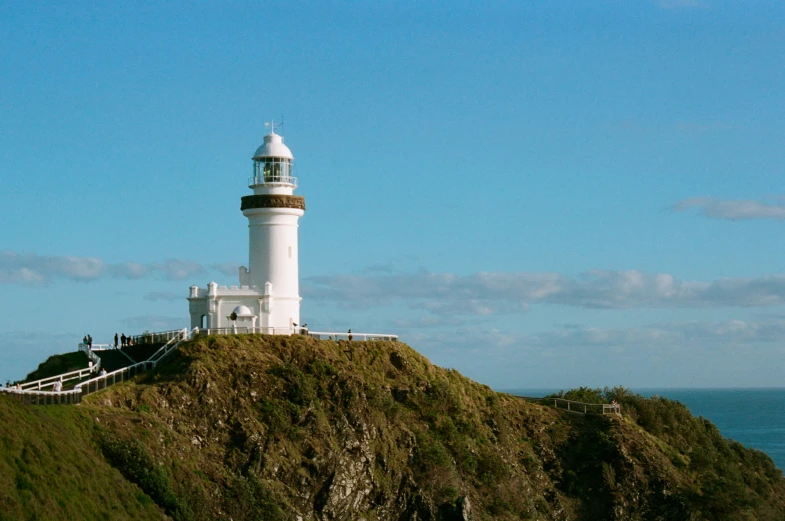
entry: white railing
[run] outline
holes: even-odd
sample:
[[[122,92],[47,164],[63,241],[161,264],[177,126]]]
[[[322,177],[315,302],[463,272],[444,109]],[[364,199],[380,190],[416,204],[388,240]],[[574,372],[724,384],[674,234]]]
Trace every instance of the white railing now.
[[[248,186],[253,187],[259,185],[279,184],[290,185],[296,188],[298,185],[298,177],[282,175],[263,175],[261,176],[253,176],[248,178]]]
[[[42,390],[46,387],[53,386],[55,382],[82,378],[91,374],[90,368],[63,374],[9,388],[0,388],[0,391],[12,396],[27,404],[34,405],[63,404],[76,404],[81,402],[81,397],[120,382],[156,367],[157,363],[177,348],[182,342],[191,338],[198,333],[198,327],[190,331],[186,329],[178,330],[174,332],[166,332],[167,335],[174,333],[169,341],[155,352],[148,360],[125,367],[111,372],[96,376],[78,384],[71,390],[57,392]],[[89,353],[98,359],[92,369],[93,373],[100,365],[100,359],[93,353]],[[78,344],[81,351],[89,350],[86,345]]]
[[[178,329],[176,330],[171,330],[162,332],[150,333],[145,333],[131,337],[134,345],[156,343],[166,343],[174,338],[178,338],[184,329]]]
[[[187,328],[159,333],[150,333],[133,337],[140,343],[156,343],[166,341],[163,345],[146,360],[111,372],[96,376],[76,385],[73,390],[56,392],[42,390],[58,381],[64,382],[74,379],[81,379],[98,370],[101,362],[99,357],[83,344],[79,344],[79,350],[85,352],[93,363],[93,367],[27,383],[15,388],[0,388],[1,391],[14,396],[29,404],[75,404],[81,402],[81,397],[127,379],[154,368],[165,357],[177,348],[183,342],[201,334],[246,334],[257,333],[290,335],[294,333],[307,335],[319,340],[378,341],[398,341],[398,335],[373,333],[314,332],[301,328],[238,328],[203,329],[194,328],[189,332]],[[613,408],[618,413],[618,405],[608,405],[602,408],[605,415],[605,407]]]
[[[294,334],[300,328],[287,327],[283,328],[265,327],[230,327],[228,328],[205,328],[199,329],[199,333],[205,335],[224,335],[247,334],[286,335]]]
[[[387,341],[398,342],[398,335],[374,333],[353,333],[324,332],[306,331],[306,334],[318,340],[335,340],[370,341]]]
[[[82,390],[77,388],[59,392],[22,389],[12,387],[10,388],[0,388],[0,392],[13,397],[24,403],[31,405],[77,404],[81,402]]]
[[[177,336],[173,337],[170,341],[156,351],[148,360],[125,367],[93,378],[77,385],[75,389],[81,389],[84,395],[105,389],[109,386],[126,380],[156,367],[157,363],[177,348],[183,342],[190,339],[198,332],[198,328],[195,328],[189,332],[186,328],[176,331]]]
[[[228,328],[213,328],[199,329],[199,333],[205,335],[224,335],[247,334],[287,335],[296,334],[307,335],[319,340],[326,340],[383,341],[398,341],[398,335],[381,333],[316,332],[298,327],[275,328],[271,327],[232,327]]]
[[[93,351],[103,351],[107,350],[116,349],[115,348],[114,344],[98,344],[94,343],[89,347]]]
[[[154,363],[145,361],[122,368],[90,379],[75,386],[75,390],[79,390],[85,395],[101,390],[105,389],[110,385],[120,382],[137,375],[148,370],[152,367],[154,367]]]
[[[56,382],[64,383],[73,380],[80,380],[88,376],[93,373],[94,369],[90,367],[81,369],[30,382],[23,383],[18,387],[24,390],[43,390],[48,387],[53,387]]]
[[[189,332],[185,327],[181,330],[179,330],[179,336],[172,337],[167,343],[162,346],[154,353],[149,357],[147,361],[156,364],[162,359],[178,347],[183,341],[191,339],[194,336],[199,333],[199,328],[194,328]]]
[[[551,405],[555,408],[565,410],[572,413],[610,415],[621,415],[621,406],[617,403],[605,404],[589,403],[581,402],[559,398],[545,398],[521,396],[514,395],[527,401],[547,405]]]
[[[80,343],[78,346],[78,350],[85,353],[92,364],[92,371],[98,371],[101,366],[101,360],[85,343]]]

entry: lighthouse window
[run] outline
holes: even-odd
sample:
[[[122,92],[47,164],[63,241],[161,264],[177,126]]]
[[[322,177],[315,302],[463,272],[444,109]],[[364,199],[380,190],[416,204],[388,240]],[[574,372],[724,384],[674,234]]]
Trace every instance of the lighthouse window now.
[[[255,177],[262,177],[265,183],[291,182],[291,160],[284,158],[260,158],[255,164]]]

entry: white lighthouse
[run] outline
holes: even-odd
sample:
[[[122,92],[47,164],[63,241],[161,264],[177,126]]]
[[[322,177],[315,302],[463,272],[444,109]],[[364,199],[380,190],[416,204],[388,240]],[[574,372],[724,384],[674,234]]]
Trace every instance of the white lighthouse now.
[[[297,186],[297,178],[292,175],[293,154],[274,129],[264,140],[253,156],[253,176],[247,181],[254,194],[241,197],[241,209],[249,223],[249,266],[239,268],[239,285],[228,287],[211,282],[206,288],[191,286],[189,300],[191,326],[211,330],[231,329],[238,332],[257,332],[273,334],[290,334],[298,331],[300,308],[298,255],[298,231],[299,219],[305,212],[305,197],[292,195]]]

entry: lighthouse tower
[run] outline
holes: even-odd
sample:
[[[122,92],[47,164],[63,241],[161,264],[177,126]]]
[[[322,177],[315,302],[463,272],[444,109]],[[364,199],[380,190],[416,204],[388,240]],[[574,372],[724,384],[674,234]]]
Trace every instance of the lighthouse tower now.
[[[299,218],[305,214],[305,198],[292,194],[297,187],[297,178],[292,175],[293,154],[273,128],[253,155],[253,174],[247,181],[254,194],[241,197],[241,211],[248,220],[249,232],[249,266],[239,268],[239,286],[220,287],[213,281],[205,288],[191,287],[189,302],[191,326],[207,329],[231,329],[238,332],[257,332],[273,334],[290,334],[298,331],[297,326],[300,322],[300,307],[298,253],[298,234]]]
[[[242,197],[241,211],[249,220],[249,269],[240,268],[240,284],[262,289],[265,297],[261,327],[287,328],[299,323],[300,296],[299,291],[298,246],[298,222],[305,209],[305,197],[292,195],[297,186],[297,178],[292,176],[293,155],[280,136],[273,132],[264,137],[264,141],[253,156],[253,175],[248,181],[255,194]]]

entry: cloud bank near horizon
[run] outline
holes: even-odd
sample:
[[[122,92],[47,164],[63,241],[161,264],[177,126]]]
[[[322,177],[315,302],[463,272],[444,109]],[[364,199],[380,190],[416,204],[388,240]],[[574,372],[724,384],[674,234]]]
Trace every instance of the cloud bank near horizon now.
[[[694,197],[682,200],[671,206],[671,210],[679,212],[694,208],[698,210],[698,214],[707,218],[738,221],[743,220],[785,220],[785,203],[766,203],[754,200],[726,200],[709,197]]]
[[[9,251],[0,251],[0,284],[18,284],[36,286],[41,286],[49,284],[56,280],[64,280],[88,282],[104,278],[126,279],[135,280],[152,277],[158,277],[165,280],[182,280],[206,272],[205,268],[196,262],[182,259],[169,259],[160,263],[148,263],[128,262],[112,264],[94,257],[64,256],[43,256],[35,254],[21,254]]]
[[[334,275],[310,277],[304,280],[303,295],[310,299],[333,302],[347,308],[363,308],[403,303],[413,309],[424,310],[439,316],[479,316],[526,313],[532,304],[551,304],[590,309],[762,307],[785,304],[785,275],[750,278],[720,279],[708,282],[682,281],[669,274],[634,271],[592,270],[576,277],[551,272],[537,273],[484,272],[463,276],[446,273],[419,272],[388,275]]]
[[[457,327],[447,327],[440,330],[408,330],[405,335],[406,341],[413,345],[426,345],[431,349],[452,354],[464,351],[476,351],[491,356],[513,356],[517,354],[534,353],[557,357],[576,349],[585,349],[597,356],[609,355],[613,353],[636,353],[648,356],[673,355],[702,352],[748,353],[757,350],[768,353],[775,349],[785,354],[781,341],[785,333],[785,318],[776,317],[757,320],[690,321],[652,324],[625,328],[605,328],[586,325],[563,324],[535,333],[523,333],[502,328],[490,328],[469,324]]]
[[[480,272],[468,275],[457,275],[450,273],[373,271],[356,274],[338,274],[307,277],[300,282],[303,297],[349,309],[354,309],[402,304],[412,309],[428,312],[428,316],[453,317],[523,314],[529,311],[532,305],[549,304],[588,309],[626,309],[767,307],[785,304],[785,274],[748,278],[724,278],[711,281],[680,280],[670,274],[645,272],[637,270],[596,270],[573,276],[552,272]],[[135,280],[149,278],[177,281],[204,274],[209,271],[234,272],[234,265],[213,264],[204,266],[194,261],[175,259],[145,264],[133,262],[111,264],[95,257],[45,256],[0,251],[0,284],[45,285],[57,280],[92,281],[104,278]],[[176,297],[165,291],[146,294],[147,300],[170,300]]]

